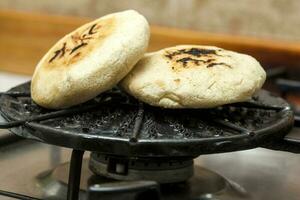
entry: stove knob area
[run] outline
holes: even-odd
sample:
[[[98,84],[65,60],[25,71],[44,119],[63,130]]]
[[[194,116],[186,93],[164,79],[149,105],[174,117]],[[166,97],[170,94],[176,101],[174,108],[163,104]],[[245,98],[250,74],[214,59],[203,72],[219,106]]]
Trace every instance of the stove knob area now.
[[[117,200],[160,200],[161,198],[160,196],[159,185],[157,182],[153,181],[118,181],[118,182],[99,184],[95,184],[89,187],[87,193],[87,200],[112,200],[110,199]]]

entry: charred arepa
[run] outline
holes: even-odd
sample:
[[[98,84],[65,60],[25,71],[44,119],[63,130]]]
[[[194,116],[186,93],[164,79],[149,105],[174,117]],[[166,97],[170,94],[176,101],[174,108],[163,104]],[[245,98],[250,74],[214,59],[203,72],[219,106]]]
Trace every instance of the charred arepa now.
[[[244,101],[250,98],[263,84],[266,77],[266,73],[258,62],[251,56],[234,52],[211,46],[182,45],[164,49],[156,52],[146,54],[136,65],[132,71],[122,80],[121,85],[128,93],[145,102],[151,105],[167,108],[209,108],[225,104]]]
[[[148,23],[144,17],[135,11],[131,10],[107,15],[82,26],[65,36],[52,47],[39,62],[33,76],[31,86],[31,91],[32,99],[38,104],[47,108],[57,109],[69,107],[86,101],[96,96],[100,93],[111,88],[119,82],[132,68],[143,55],[147,49],[149,38],[149,27]]]

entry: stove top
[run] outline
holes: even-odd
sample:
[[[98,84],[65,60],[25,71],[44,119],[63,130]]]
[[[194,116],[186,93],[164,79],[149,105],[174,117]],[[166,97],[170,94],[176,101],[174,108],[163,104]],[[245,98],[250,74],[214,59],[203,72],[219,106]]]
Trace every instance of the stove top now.
[[[226,196],[226,192],[219,194],[219,199],[265,199],[280,200],[285,199],[294,200],[298,200],[299,195],[300,179],[297,175],[300,163],[299,155],[285,152],[268,150],[261,148],[256,149],[227,153],[215,154],[199,156],[194,161],[195,166],[194,171],[201,174],[202,180],[196,180],[208,185],[207,191],[213,192],[224,187],[224,183],[230,182],[234,189],[230,190],[234,193],[235,198]],[[58,199],[65,199],[67,192],[66,181],[68,176],[67,163],[69,162],[71,151],[68,149],[26,140],[19,141],[0,147],[1,172],[0,181],[0,186],[1,190],[13,191],[19,193],[39,198]],[[97,179],[92,182],[87,182],[93,174],[88,168],[86,160],[91,156],[87,152],[84,156],[81,184],[81,189],[86,190],[88,184],[96,183]],[[193,189],[200,193],[203,192],[202,184],[193,184]],[[86,193],[82,191],[80,194],[81,199],[85,199]],[[1,196],[1,200],[13,200],[10,198]],[[51,176],[52,169],[56,172]],[[207,180],[207,177],[214,177]],[[20,159],[25,162],[20,163]],[[206,198],[209,199],[209,194]]]

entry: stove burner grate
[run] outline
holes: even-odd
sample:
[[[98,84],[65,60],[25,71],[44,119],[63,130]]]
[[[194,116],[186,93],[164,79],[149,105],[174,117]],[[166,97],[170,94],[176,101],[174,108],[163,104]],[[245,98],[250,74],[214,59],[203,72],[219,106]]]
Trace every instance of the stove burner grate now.
[[[30,82],[11,89],[8,94],[13,95],[1,95],[0,106],[1,115],[8,121],[0,125],[0,127],[9,128],[16,134],[23,137],[61,146],[77,149],[86,150],[121,156],[152,157],[193,157],[204,154],[233,151],[254,148],[270,140],[281,139],[293,125],[293,113],[287,103],[280,98],[272,96],[267,91],[262,91],[249,102],[231,104],[212,109],[193,109],[171,110],[152,107],[139,102],[116,88],[105,93],[84,104],[64,110],[53,111],[41,108],[32,101],[29,95]]]

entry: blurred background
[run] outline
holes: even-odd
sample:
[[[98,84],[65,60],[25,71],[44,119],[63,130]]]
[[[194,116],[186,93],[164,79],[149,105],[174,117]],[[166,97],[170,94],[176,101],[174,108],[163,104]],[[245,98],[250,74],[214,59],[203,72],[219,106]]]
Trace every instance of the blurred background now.
[[[130,9],[135,9],[145,16],[151,25],[151,38],[148,51],[151,51],[178,44],[195,44],[212,45],[252,55],[261,62],[266,69],[274,67],[284,67],[293,74],[300,73],[300,0],[232,0],[228,1],[212,0],[130,0],[123,1],[117,0],[26,0],[0,0],[0,76],[4,73],[3,77],[7,76],[6,72],[31,75],[37,63],[40,59],[54,43],[67,33],[87,22],[110,13]]]
[[[7,72],[27,75],[28,80],[33,72],[37,63],[53,44],[63,36],[84,23],[107,14],[129,9],[135,9],[145,16],[151,25],[151,38],[148,51],[158,50],[162,48],[179,44],[198,44],[218,46],[227,49],[249,54],[257,58],[266,69],[282,67],[291,74],[290,78],[295,79],[300,72],[300,0],[232,0],[228,1],[212,0],[130,0],[123,1],[117,0],[25,0],[0,0],[0,84],[7,89],[7,83],[14,79]],[[8,75],[10,79],[6,80]]]
[[[270,38],[294,41],[300,41],[300,1],[296,0],[232,0],[228,1],[212,0],[128,0],[124,1],[116,0],[43,0],[0,0],[0,7],[3,9],[10,9],[29,12],[36,12],[46,14],[81,16],[96,18],[109,13],[129,9],[134,9],[145,15],[151,24],[198,30],[206,32],[222,33],[253,36],[257,37]]]

